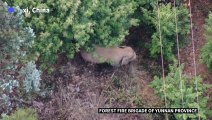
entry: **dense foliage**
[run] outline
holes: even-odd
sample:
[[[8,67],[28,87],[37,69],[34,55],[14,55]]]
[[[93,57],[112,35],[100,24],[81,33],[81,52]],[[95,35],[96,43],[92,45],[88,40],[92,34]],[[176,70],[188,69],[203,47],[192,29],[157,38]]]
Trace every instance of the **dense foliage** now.
[[[128,33],[129,28],[133,25],[137,25],[138,20],[133,18],[132,15],[137,7],[136,2],[129,0],[123,0],[119,1],[109,0],[105,1],[93,0],[86,1],[82,0],[72,0],[68,1],[64,0],[50,0],[46,1],[34,0],[29,0],[25,1],[19,0],[8,0],[23,8],[29,8],[30,12],[33,7],[40,8],[46,8],[50,9],[50,13],[43,14],[39,13],[31,13],[31,16],[26,19],[28,25],[34,28],[37,38],[33,47],[33,52],[40,58],[40,62],[42,62],[42,68],[46,68],[50,64],[54,63],[57,58],[57,53],[65,53],[69,58],[73,58],[75,53],[79,51],[79,49],[83,47],[87,49],[91,48],[93,44],[98,44],[104,46],[118,46],[124,41],[125,37]]]
[[[212,13],[210,13],[208,19],[206,20],[205,29],[205,36],[207,41],[205,45],[203,47],[201,51],[202,62],[206,64],[208,68],[212,71]]]
[[[164,98],[164,91],[166,94],[166,96],[168,107],[173,108],[182,108],[184,104],[184,108],[198,108],[198,104],[200,106],[200,110],[199,108],[201,118],[205,120],[207,119],[207,115],[211,113],[207,107],[208,100],[209,98],[204,96],[204,92],[206,92],[209,87],[208,85],[203,84],[203,83],[200,77],[197,77],[191,80],[185,75],[182,74],[183,67],[177,67],[176,64],[172,66],[170,66],[170,72],[165,78],[165,85],[163,82],[163,78],[155,77],[153,82],[151,84],[152,87],[156,89],[158,95],[162,97],[163,100]],[[184,120],[190,119],[195,120],[198,118],[198,114],[194,115],[195,114],[174,114],[174,116],[177,120],[181,120],[186,119]],[[197,99],[196,85],[197,83],[198,89],[199,103],[195,100]],[[182,100],[182,96],[183,98],[183,103]],[[181,74],[181,78],[180,80],[180,76]]]
[[[0,46],[0,100],[0,114],[5,113],[10,113],[14,108],[18,107],[22,104],[21,100],[23,100],[27,99],[27,96],[22,96],[23,94],[27,94],[28,90],[28,88],[32,87],[38,89],[36,88],[40,86],[35,85],[40,83],[40,74],[37,74],[37,70],[34,62],[29,62],[30,65],[24,65],[28,62],[26,58],[26,54],[28,49],[32,47],[33,41],[35,37],[34,33],[32,29],[24,26],[24,22],[22,12],[19,7],[16,7],[16,12],[12,14],[6,11],[10,7],[5,3],[1,3],[0,10]],[[32,83],[36,83],[37,84],[32,84]],[[21,69],[23,69],[22,73]],[[29,84],[24,84],[27,83]]]
[[[11,61],[14,61],[15,63],[16,58],[20,56],[24,56],[26,53],[27,48],[31,47],[34,37],[35,37],[32,29],[28,27],[23,27],[23,19],[22,12],[19,7],[15,7],[16,11],[14,14],[9,14],[11,13],[7,12],[8,6],[5,2],[0,8],[0,26],[1,24],[0,31],[0,51],[1,49],[0,58],[1,60],[7,58],[5,57],[10,57]]]
[[[153,23],[156,30],[156,31],[152,36],[152,42],[150,46],[150,52],[153,57],[158,57],[160,54],[161,53],[160,48],[161,44],[160,43],[160,37],[159,30],[161,31],[161,35],[163,50],[164,56],[166,60],[171,61],[173,60],[175,55],[174,54],[176,50],[176,28],[175,15],[175,11],[174,7],[171,6],[171,4],[166,4],[168,5],[161,5],[160,7],[159,18],[158,17],[158,9],[156,8],[155,7],[151,18],[150,16],[152,14],[147,14],[146,16],[148,16],[149,15],[149,18],[152,22]],[[189,15],[188,10],[186,7],[182,6],[179,7],[177,7],[176,11],[178,28],[179,42],[181,43],[186,40],[185,39],[186,35],[188,35],[190,29],[189,24]],[[160,17],[160,30],[159,27],[159,19]]]

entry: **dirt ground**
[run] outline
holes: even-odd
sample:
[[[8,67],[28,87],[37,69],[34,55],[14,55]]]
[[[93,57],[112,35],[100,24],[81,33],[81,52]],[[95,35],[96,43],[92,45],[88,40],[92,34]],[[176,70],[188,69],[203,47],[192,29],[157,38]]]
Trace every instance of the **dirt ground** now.
[[[192,15],[193,25],[193,30],[195,49],[195,55],[196,61],[197,75],[202,75],[203,79],[204,77],[205,82],[212,83],[212,75],[208,70],[206,65],[202,64],[201,65],[200,57],[200,53],[201,49],[205,43],[206,41],[204,35],[204,28],[205,20],[207,17],[209,9],[209,7],[207,11],[207,7],[204,9],[203,10],[202,6],[209,6],[212,2],[210,4],[209,0],[202,0],[202,4],[201,4],[197,1],[192,1],[191,5],[192,5]],[[193,49],[191,40],[190,40],[188,45],[183,48],[180,50],[181,62],[185,64],[185,66],[184,73],[189,76],[194,76],[194,66],[193,57],[193,53],[192,49]]]
[[[201,60],[200,55],[201,49],[206,42],[204,35],[204,28],[205,20],[207,17],[210,10],[212,10],[212,1],[210,0],[191,0],[192,11],[193,29],[194,41],[195,49],[195,55],[196,61],[197,75],[201,75],[204,81],[204,83],[211,84],[212,84],[212,72],[209,71],[206,65],[202,64],[200,60]],[[194,68],[193,53],[192,49],[193,49],[191,40],[190,40],[188,45],[186,46],[180,50],[181,62],[185,64],[184,73],[185,74],[191,77],[193,77],[195,73],[194,72]],[[209,105],[211,109],[212,107],[212,89],[210,90],[209,90],[207,94],[209,98]],[[188,1],[187,2],[188,4]]]
[[[141,68],[134,68],[133,74],[127,70],[130,66],[124,66],[120,68],[114,68],[106,64],[102,65],[94,65],[84,62],[80,56],[77,56],[76,58],[56,71],[53,76],[46,76],[42,79],[51,79],[50,83],[51,82],[55,81],[57,85],[57,92],[54,92],[51,96],[50,101],[48,100],[43,105],[42,101],[38,102],[34,105],[40,112],[40,119],[47,120],[76,120],[109,120],[107,119],[116,120],[148,120],[153,119],[157,117],[160,118],[161,116],[154,115],[136,114],[103,114],[101,115],[97,113],[98,108],[103,107],[134,107],[138,106],[145,107],[155,107],[162,106],[162,103],[158,97],[153,94],[149,94],[152,89],[149,89],[146,85],[145,81],[151,80],[150,74]]]

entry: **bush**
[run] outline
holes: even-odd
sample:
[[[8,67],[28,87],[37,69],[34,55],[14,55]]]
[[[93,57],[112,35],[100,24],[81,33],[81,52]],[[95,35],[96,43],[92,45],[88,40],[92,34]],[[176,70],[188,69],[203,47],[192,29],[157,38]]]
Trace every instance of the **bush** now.
[[[36,66],[34,62],[29,62],[26,66],[26,67],[21,68],[23,69],[20,74],[19,79],[11,79],[7,80],[6,78],[1,81],[0,82],[0,102],[2,103],[0,106],[0,113],[9,113],[14,110],[13,109],[14,105],[16,107],[20,107],[20,105],[24,103],[26,104],[26,101],[24,100],[30,100],[29,102],[27,101],[27,104],[31,104],[31,103],[35,96],[36,97],[34,93],[38,93],[40,90],[40,89],[41,71],[37,70]],[[18,76],[7,75],[12,78],[14,78]],[[23,85],[22,83],[21,81],[23,81]],[[20,78],[22,77],[23,79]],[[18,94],[13,94],[16,93]]]
[[[8,59],[9,57],[11,62],[16,62],[18,57],[19,58],[25,56],[26,54],[27,49],[31,47],[34,39],[35,37],[33,30],[29,27],[26,27],[22,24],[24,24],[22,12],[22,10],[18,7],[14,8],[16,9],[14,14],[9,13],[7,10],[9,7],[6,2],[1,6],[0,19],[0,26],[1,24],[0,31],[0,51],[1,49],[0,55],[0,59],[3,63],[7,63],[3,60],[7,57]]]
[[[19,107],[22,105],[22,100],[26,100],[28,96],[25,96],[29,88],[33,87],[36,91],[37,90],[39,83],[40,78],[40,74],[38,74],[38,71],[35,66],[35,63],[30,63],[24,68],[25,64],[28,60],[27,59],[27,52],[29,48],[31,48],[34,41],[35,36],[33,30],[29,27],[24,26],[23,16],[22,14],[22,10],[18,7],[15,8],[15,13],[11,14],[6,10],[10,7],[5,3],[0,3],[1,4],[0,11],[1,9],[0,16],[0,26],[1,24],[0,31],[0,75],[0,114],[5,113],[7,114],[14,110],[14,108]],[[21,89],[24,86],[21,82],[27,83],[31,82],[32,83],[32,81],[37,84],[24,84],[26,89],[23,93]],[[20,71],[21,69],[26,69],[22,74]]]
[[[4,79],[2,78],[12,79],[9,74],[14,72],[14,70],[18,68],[18,63],[26,57],[26,53],[28,49],[32,46],[33,41],[35,37],[34,33],[32,29],[23,25],[24,24],[22,12],[20,8],[18,7],[14,8],[16,9],[15,13],[12,14],[7,11],[7,10],[9,6],[5,2],[2,6],[0,14],[0,26],[1,24],[0,31],[0,66],[1,64],[0,73],[0,78]]]
[[[41,76],[40,78],[41,74],[41,71],[37,70],[36,68],[36,64],[33,62],[29,62],[26,66],[22,72],[23,76],[25,76],[24,85],[24,89],[25,87],[26,92],[36,92],[40,90],[40,84]]]
[[[175,15],[175,11],[171,4],[166,4],[168,5],[161,5],[160,8],[160,21],[162,42],[163,48],[164,58],[169,61],[173,61],[175,56],[174,53],[176,50],[176,28]],[[178,7],[176,11],[177,12],[178,22],[178,28],[179,42],[182,43],[185,39],[186,35],[188,35],[190,29],[189,25],[189,14],[187,8],[183,6],[179,7]],[[157,26],[159,25],[158,18],[158,11],[157,7],[155,7],[152,16],[154,17],[148,17],[148,19],[152,21],[156,30],[156,31],[152,36],[152,42],[150,46],[150,52],[153,57],[159,57],[161,52],[160,47],[159,27]],[[146,11],[145,14],[150,15],[152,14],[147,12],[149,11]]]
[[[212,71],[212,13],[210,13],[208,19],[206,20],[205,29],[205,36],[207,41],[205,45],[203,47],[201,51],[201,59],[202,63],[206,64],[210,71]]]
[[[207,103],[209,98],[204,96],[204,92],[206,92],[209,87],[209,85],[203,84],[202,79],[199,77],[197,77],[191,80],[185,75],[182,75],[182,66],[178,67],[176,65],[170,66],[170,72],[165,78],[166,81],[165,86],[163,84],[163,79],[158,77],[154,77],[154,81],[151,83],[151,87],[155,88],[158,95],[164,99],[164,92],[166,92],[167,104],[169,108],[182,108],[182,104],[184,104],[184,108],[197,108],[198,106],[198,104],[196,100],[196,79],[197,81],[198,91],[199,99],[200,113],[201,119],[207,119],[207,115],[210,115],[211,112],[212,111],[207,108]],[[178,119],[176,120],[181,120],[186,119],[184,120],[190,119],[195,120],[199,117],[198,116],[197,114],[174,114],[174,117]],[[182,76],[182,86],[181,88],[180,73]],[[184,98],[183,103],[182,102],[182,94]],[[181,93],[181,89],[182,87],[182,91]]]
[[[138,20],[133,18],[132,16],[137,6],[136,2],[131,0],[113,1],[89,0],[91,1],[77,0],[73,0],[69,1],[63,0],[47,0],[49,1],[31,0],[24,1],[20,0],[8,0],[11,2],[24,8],[28,7],[30,11],[33,7],[44,8],[49,8],[51,13],[45,14],[31,14],[31,16],[26,19],[28,25],[35,29],[35,31],[37,38],[34,45],[32,50],[39,59],[41,63],[41,67],[45,69],[50,65],[54,63],[57,58],[57,53],[65,53],[69,58],[73,58],[76,52],[78,52],[80,48],[85,47],[83,48],[89,49],[94,44],[105,46],[118,46],[124,41],[125,37],[128,33],[129,28],[133,25],[137,25]]]
[[[26,108],[24,109],[19,109],[12,114],[13,115],[7,116],[3,116],[3,120],[38,120],[38,116],[35,110],[30,108]]]

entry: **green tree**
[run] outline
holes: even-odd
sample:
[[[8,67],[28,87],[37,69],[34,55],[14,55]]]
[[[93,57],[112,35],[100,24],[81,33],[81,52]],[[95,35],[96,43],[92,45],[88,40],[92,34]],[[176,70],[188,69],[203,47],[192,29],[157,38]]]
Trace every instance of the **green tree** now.
[[[26,99],[26,96],[22,97],[20,93],[21,89],[24,85],[25,87],[25,93],[28,93],[27,88],[33,87],[37,89],[38,86],[39,88],[40,74],[36,68],[34,63],[25,66],[25,64],[29,61],[26,59],[26,55],[29,48],[31,48],[35,37],[33,30],[29,27],[24,26],[24,21],[22,13],[22,11],[19,7],[15,7],[15,11],[14,13],[10,13],[7,11],[9,7],[6,3],[2,3],[0,0],[0,56],[0,109],[0,114],[3,113],[9,113],[13,110],[12,105],[14,105],[18,107],[19,107],[19,102],[17,105],[14,101],[11,105],[11,99]],[[32,81],[37,84],[36,85],[28,84],[27,83],[31,82],[32,84],[31,80]],[[26,70],[21,73],[20,71],[21,67],[23,69],[27,69],[27,72]],[[25,85],[21,84],[24,81]],[[16,93],[18,94],[13,94]]]
[[[175,14],[175,10],[173,6],[170,3],[166,5],[160,5],[160,13],[159,11],[160,19],[160,26],[162,42],[163,47],[163,51],[165,59],[169,61],[173,61],[175,56],[174,54],[176,51],[176,29]],[[144,9],[144,14],[146,17],[146,19],[152,23],[156,31],[154,32],[152,36],[152,40],[150,46],[150,52],[153,57],[159,57],[161,52],[160,49],[160,42],[159,29],[159,25],[158,12],[157,5],[154,6],[154,8],[153,12],[145,10]],[[184,42],[182,41],[185,41],[186,35],[188,35],[190,27],[189,26],[189,15],[188,10],[186,7],[182,6],[176,8],[177,19],[178,29],[179,40],[180,44]]]
[[[198,108],[198,104],[200,107],[199,111],[202,119],[205,120],[207,119],[207,115],[210,115],[211,111],[207,107],[208,100],[209,98],[204,96],[204,94],[210,86],[205,84],[203,84],[201,77],[197,77],[192,79],[190,79],[185,75],[182,74],[183,66],[177,67],[176,63],[172,66],[170,66],[170,71],[166,77],[165,78],[165,85],[163,82],[163,78],[155,77],[154,76],[154,80],[151,84],[151,88],[152,87],[156,89],[156,93],[163,99],[165,98],[164,93],[165,91],[166,95],[167,103],[168,107],[173,108],[182,108],[184,104],[184,108]],[[174,117],[178,120],[195,120],[198,118],[198,114],[194,115],[195,114],[174,114]],[[199,104],[196,100],[197,100],[196,84],[198,87]],[[180,80],[180,75],[182,75],[182,76]],[[182,96],[183,98],[183,104],[182,101]]]
[[[85,47],[83,48],[89,49],[94,44],[105,46],[118,46],[124,41],[125,37],[128,33],[129,28],[133,25],[137,25],[138,20],[133,18],[132,16],[137,6],[136,2],[131,0],[118,0],[120,1],[108,0],[104,1],[100,0],[69,0],[71,1],[63,0],[42,0],[44,1],[36,0],[29,0],[25,1],[21,0],[8,0],[15,5],[21,6],[21,8],[29,8],[30,11],[33,7],[42,8],[46,8],[50,9],[50,13],[46,14],[41,14],[37,13],[33,14],[29,17],[26,20],[29,26],[35,29],[35,31],[37,38],[34,45],[32,50],[39,59],[42,64],[41,67],[45,68],[55,62],[58,53],[65,53],[69,58],[73,58],[76,52],[78,52],[80,48]]]
[[[207,41],[203,47],[201,51],[201,61],[206,64],[210,71],[211,70],[212,72],[212,13],[210,13],[208,17],[208,19],[206,19],[205,30],[205,36]]]
[[[8,12],[7,9],[10,7],[6,4],[8,3],[1,3],[0,10],[0,52],[0,59],[3,64],[1,65],[6,65],[4,64],[14,62],[19,62],[16,60],[26,55],[27,49],[30,48],[33,42],[35,36],[33,31],[30,27],[26,27],[22,24],[24,23],[23,18],[22,12],[19,7],[16,7],[16,12],[14,13],[13,14]],[[3,68],[3,66],[0,67]]]

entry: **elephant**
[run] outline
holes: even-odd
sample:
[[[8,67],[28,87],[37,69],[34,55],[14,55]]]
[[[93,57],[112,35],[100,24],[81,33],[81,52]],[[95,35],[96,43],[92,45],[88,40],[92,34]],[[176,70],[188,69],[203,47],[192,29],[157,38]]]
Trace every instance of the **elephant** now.
[[[107,47],[101,47],[97,45],[94,45],[94,51],[90,52],[88,52],[85,50],[80,50],[80,53],[83,59],[86,61],[97,64],[104,63],[108,63],[113,66],[119,67],[120,66],[125,65],[132,62],[132,61],[136,60],[136,54],[135,52],[132,48],[127,46],[113,47],[105,48]]]

